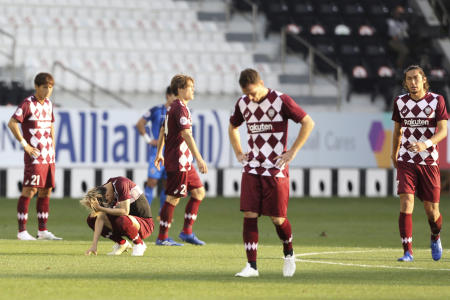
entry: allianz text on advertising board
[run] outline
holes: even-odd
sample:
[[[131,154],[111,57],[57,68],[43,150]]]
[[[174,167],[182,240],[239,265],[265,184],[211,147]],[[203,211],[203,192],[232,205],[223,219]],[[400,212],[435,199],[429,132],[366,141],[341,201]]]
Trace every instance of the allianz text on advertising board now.
[[[147,146],[136,130],[135,125],[144,112],[140,110],[55,109],[55,119],[57,166],[62,167],[119,167],[130,168],[147,166]],[[344,167],[390,167],[389,160],[391,140],[389,135],[394,125],[390,118],[390,114],[374,113],[336,113],[312,112],[311,116],[316,124],[313,132],[290,166],[295,167],[324,167],[331,168]],[[216,168],[239,167],[240,165],[235,158],[228,139],[228,128],[230,112],[225,110],[192,110],[193,132],[198,148],[209,165]],[[23,163],[23,151],[20,145],[12,135],[7,126],[10,117],[15,112],[15,107],[0,107],[0,168],[11,167],[21,167]],[[440,156],[441,168],[450,168],[450,146],[447,141],[440,143]],[[299,124],[290,121],[288,135],[288,148],[293,144],[300,128]],[[243,124],[240,128],[242,148],[247,152],[247,127]],[[389,161],[386,166],[379,163]]]
[[[144,112],[136,110],[96,110],[56,109],[55,114],[56,154],[58,167],[109,167],[113,166],[133,168],[138,166],[142,167],[147,164],[148,148],[135,127],[137,121]],[[193,112],[193,133],[200,151],[209,165],[217,167],[225,167],[229,165],[229,151],[226,132],[226,125],[228,121],[228,112],[217,112],[213,110]],[[8,122],[15,109],[14,107],[2,107],[0,111],[0,151],[2,167],[23,166],[23,151],[20,145],[15,139],[7,127]]]

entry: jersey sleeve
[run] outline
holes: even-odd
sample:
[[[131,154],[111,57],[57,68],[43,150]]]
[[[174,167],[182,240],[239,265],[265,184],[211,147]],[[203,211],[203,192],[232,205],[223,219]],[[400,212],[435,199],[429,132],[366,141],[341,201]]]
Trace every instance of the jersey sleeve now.
[[[282,113],[287,119],[290,119],[297,123],[299,123],[307,114],[291,97],[285,94],[284,94],[279,97],[283,100]]]
[[[392,120],[398,123],[401,123],[401,118],[397,103],[398,98],[399,97],[395,98],[393,108]]]
[[[244,118],[240,109],[239,104],[240,100],[239,99],[235,105],[234,111],[230,117],[230,124],[235,127],[239,127],[244,121]]]
[[[159,124],[160,110],[159,111],[158,107],[153,107],[150,111],[150,120],[152,124],[152,127],[155,123],[156,120]]]
[[[191,129],[190,116],[189,112],[186,107],[182,106],[180,106],[180,109],[176,111],[175,118],[177,125],[180,130],[187,129]]]
[[[118,195],[118,202],[124,201],[128,199],[131,199],[130,186],[123,180],[119,180],[116,186],[116,190]]]
[[[151,120],[152,112],[153,108],[151,109],[150,109],[143,114],[142,117],[144,119],[148,122]]]
[[[445,101],[444,97],[441,95],[439,95],[438,100],[438,105],[436,111],[436,120],[439,121],[444,120],[448,120],[448,116],[446,108]]]
[[[15,112],[12,116],[12,117],[20,123],[24,123],[22,122],[28,117],[30,113],[29,106],[29,102],[25,100],[18,106]]]

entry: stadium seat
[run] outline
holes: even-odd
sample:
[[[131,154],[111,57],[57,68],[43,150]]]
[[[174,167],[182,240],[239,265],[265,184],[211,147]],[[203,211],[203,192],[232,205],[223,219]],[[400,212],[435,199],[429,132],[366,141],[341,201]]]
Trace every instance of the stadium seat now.
[[[263,7],[269,17],[268,19],[269,25],[269,30],[279,32],[282,27],[290,23],[291,18],[288,5],[286,1],[274,1],[269,3]]]
[[[332,38],[321,36],[317,36],[312,40],[313,44],[316,48],[321,53],[336,63],[337,57],[336,53],[337,49],[336,44]],[[328,64],[329,63],[324,62],[320,57],[314,56],[314,62],[315,66],[319,72],[327,74],[330,73],[334,73],[337,71]]]

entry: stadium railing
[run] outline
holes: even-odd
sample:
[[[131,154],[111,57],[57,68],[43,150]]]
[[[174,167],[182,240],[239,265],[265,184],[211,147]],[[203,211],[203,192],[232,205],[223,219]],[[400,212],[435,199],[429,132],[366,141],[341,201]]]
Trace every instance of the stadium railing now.
[[[0,34],[9,39],[12,41],[10,52],[8,53],[2,50],[0,50],[0,54],[4,56],[10,61],[11,76],[14,80],[16,75],[15,66],[15,52],[17,43],[16,39],[14,35],[0,28]]]
[[[448,6],[445,5],[444,1],[440,0],[430,0],[430,3],[436,13],[440,19],[442,24],[448,33],[449,31],[450,33],[450,14],[448,10]]]
[[[287,52],[287,34],[308,49],[308,55],[309,77],[309,95],[312,96],[314,88],[314,77],[316,72],[315,63],[315,57],[319,58],[323,62],[331,67],[335,72],[336,76],[334,82],[337,87],[337,108],[339,112],[342,104],[343,96],[343,71],[341,67],[335,63],[330,59],[323,54],[316,48],[304,39],[295,34],[290,33],[287,29],[287,27],[283,27],[281,30],[281,61],[283,72],[285,67]],[[300,55],[299,52],[295,54]]]
[[[92,107],[96,107],[96,101],[95,96],[96,98],[96,92],[99,91],[107,95],[127,108],[133,106],[127,101],[105,88],[100,86],[93,81],[85,77],[81,74],[60,62],[59,61],[55,61],[52,66],[52,73],[55,74],[58,72],[58,68],[65,72],[69,73],[77,79],[89,85],[90,89],[89,98],[85,97],[76,91],[68,88],[61,84],[59,85],[61,89],[75,96],[79,99],[88,104]]]
[[[252,24],[252,44],[253,50],[256,46],[256,44],[258,40],[257,28],[258,16],[258,4],[251,0],[242,0],[241,5],[240,3],[241,7],[243,5],[250,8],[251,14],[251,18],[249,19],[246,14],[242,14],[242,16]],[[230,1],[229,3],[228,1],[228,16],[230,15],[230,11],[231,11],[234,4]],[[235,10],[235,12],[239,12],[239,10]]]

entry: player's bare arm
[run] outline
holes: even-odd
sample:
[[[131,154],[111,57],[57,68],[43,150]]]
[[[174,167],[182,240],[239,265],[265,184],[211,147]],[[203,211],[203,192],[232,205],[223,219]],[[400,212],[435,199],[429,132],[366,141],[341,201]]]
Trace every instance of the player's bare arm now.
[[[128,199],[124,201],[120,201],[117,206],[113,208],[109,208],[101,206],[98,202],[93,202],[92,204],[92,208],[97,212],[101,212],[112,215],[117,216],[129,215],[130,205],[130,199]]]
[[[207,166],[202,157],[197,147],[194,139],[192,135],[191,129],[185,129],[181,131],[181,135],[182,137],[185,141],[188,147],[195,159],[196,159],[198,168],[201,173],[206,174],[207,172]]]
[[[51,133],[50,131],[52,142],[53,140],[53,150],[55,151],[56,144],[55,139],[55,129],[53,123],[51,125]]]
[[[393,140],[392,147],[393,145],[391,157],[393,164],[394,167],[397,168],[397,162],[398,152],[400,147],[401,141],[401,134],[402,136],[401,128],[401,124],[397,122],[394,122]]]
[[[239,127],[235,127],[231,124],[229,124],[228,132],[229,134],[230,141],[236,156],[237,160],[241,163],[248,160],[248,155],[247,153],[243,153],[241,144],[240,139],[240,134],[238,128]]]
[[[436,144],[443,140],[447,135],[447,120],[439,120],[437,124],[437,131],[429,140],[431,141],[432,145]],[[425,142],[416,142],[418,143],[411,144],[408,148],[409,151],[420,152],[425,150],[428,148]]]
[[[157,146],[158,141],[154,139],[151,139],[150,137],[147,133],[145,129],[145,126],[147,122],[144,118],[141,117],[136,124],[136,127],[141,136],[143,137],[146,142],[147,143],[153,146]]]
[[[307,140],[311,133],[315,125],[314,121],[312,119],[308,114],[300,121],[301,125],[301,128],[297,137],[290,149],[281,155],[274,158],[277,159],[276,166],[281,168],[285,165],[290,163],[295,157],[298,152],[303,146]]]
[[[25,141],[19,128],[18,121],[11,117],[9,123],[8,121],[8,126],[11,131],[17,140],[21,143],[23,147],[25,152],[29,155],[33,157],[37,157],[40,153],[39,149],[35,148],[30,145]]]
[[[98,215],[95,222],[95,226],[94,230],[93,239],[91,246],[85,253],[85,255],[97,255],[97,249],[98,241],[99,239],[105,223],[103,215]]]
[[[164,132],[165,128],[163,125],[160,130],[159,136],[157,144],[157,151],[154,163],[155,167],[159,170],[160,170],[160,166],[164,166],[164,158],[162,153],[165,142],[164,139]]]

